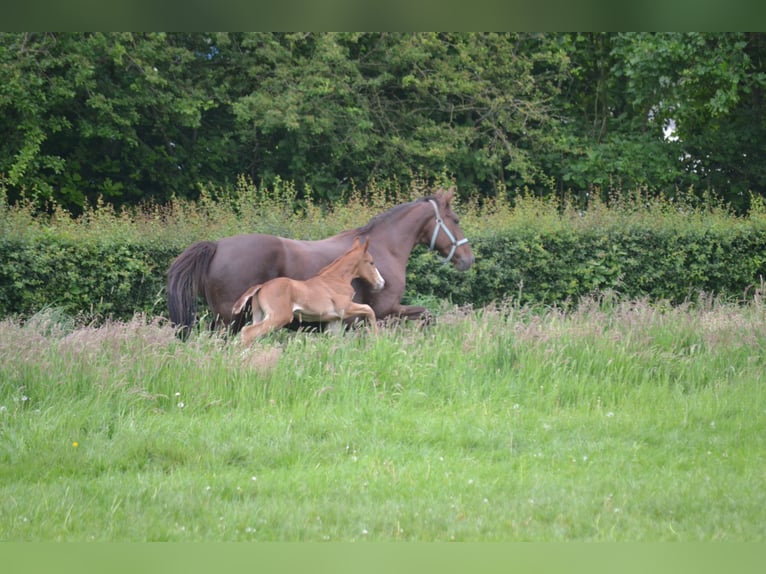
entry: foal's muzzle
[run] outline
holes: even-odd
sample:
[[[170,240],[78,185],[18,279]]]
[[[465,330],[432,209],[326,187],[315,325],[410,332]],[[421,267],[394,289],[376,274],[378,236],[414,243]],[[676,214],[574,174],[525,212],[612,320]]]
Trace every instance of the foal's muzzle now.
[[[377,273],[377,278],[375,283],[372,287],[372,292],[375,293],[379,292],[383,289],[385,285],[385,281],[379,271]]]

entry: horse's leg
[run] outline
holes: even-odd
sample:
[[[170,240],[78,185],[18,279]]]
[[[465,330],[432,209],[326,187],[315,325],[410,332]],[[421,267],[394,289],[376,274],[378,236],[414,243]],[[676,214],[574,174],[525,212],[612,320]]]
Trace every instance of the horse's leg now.
[[[403,288],[400,290],[394,288],[395,281],[395,277],[390,278],[386,277],[387,285],[383,292],[376,294],[368,294],[368,298],[363,298],[364,301],[371,305],[376,312],[377,319],[386,319],[390,318],[411,320],[425,323],[429,323],[433,320],[430,311],[424,306],[404,305],[399,302],[404,291]],[[391,290],[387,289],[391,284]]]
[[[209,322],[209,330],[212,332],[222,334],[227,334],[229,326],[217,312]]]
[[[391,316],[403,318],[409,320],[417,320],[424,324],[431,324],[433,321],[433,315],[427,308],[420,306],[397,305],[391,313],[390,313],[385,316]]]

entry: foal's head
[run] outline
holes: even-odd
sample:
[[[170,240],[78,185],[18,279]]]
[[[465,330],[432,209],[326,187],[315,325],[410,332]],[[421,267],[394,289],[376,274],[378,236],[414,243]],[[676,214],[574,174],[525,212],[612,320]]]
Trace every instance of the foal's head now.
[[[384,288],[385,281],[375,265],[374,260],[368,249],[369,245],[369,238],[362,244],[357,236],[354,242],[351,252],[355,254],[357,258],[354,270],[356,275],[364,280],[372,286],[372,292],[378,292]]]

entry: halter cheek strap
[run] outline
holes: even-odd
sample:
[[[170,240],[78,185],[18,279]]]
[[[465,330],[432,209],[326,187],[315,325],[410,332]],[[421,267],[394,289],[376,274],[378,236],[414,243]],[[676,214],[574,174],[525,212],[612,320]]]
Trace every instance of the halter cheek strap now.
[[[436,221],[429,248],[430,250],[434,250],[435,244],[440,230],[443,230],[451,241],[451,249],[444,262],[445,264],[450,262],[455,252],[458,247],[469,242],[470,241],[466,238],[457,241],[454,235],[444,223],[439,213],[437,204],[434,200],[428,199],[434,209]]]

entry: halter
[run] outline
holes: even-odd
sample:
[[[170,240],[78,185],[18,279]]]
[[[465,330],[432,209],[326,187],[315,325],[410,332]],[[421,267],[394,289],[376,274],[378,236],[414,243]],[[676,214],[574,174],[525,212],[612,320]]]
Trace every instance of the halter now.
[[[435,212],[436,223],[429,248],[430,250],[434,250],[435,243],[440,230],[443,230],[447,235],[451,242],[452,248],[444,261],[444,265],[450,262],[455,252],[458,247],[469,242],[467,238],[457,241],[454,235],[444,223],[439,213],[437,204],[434,200],[430,199],[428,200],[432,205]]]

